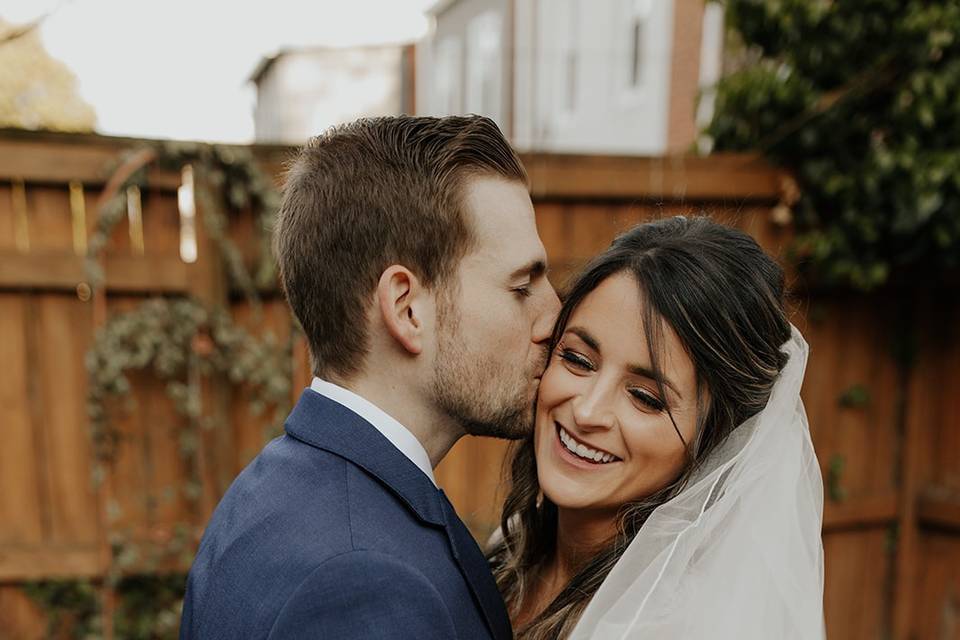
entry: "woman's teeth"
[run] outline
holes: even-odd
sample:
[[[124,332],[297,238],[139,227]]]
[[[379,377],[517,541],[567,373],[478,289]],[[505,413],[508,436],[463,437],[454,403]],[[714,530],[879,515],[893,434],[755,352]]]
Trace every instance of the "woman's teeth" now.
[[[558,425],[560,440],[566,449],[575,455],[588,461],[600,464],[604,464],[618,460],[615,456],[592,449],[574,440],[568,432]]]

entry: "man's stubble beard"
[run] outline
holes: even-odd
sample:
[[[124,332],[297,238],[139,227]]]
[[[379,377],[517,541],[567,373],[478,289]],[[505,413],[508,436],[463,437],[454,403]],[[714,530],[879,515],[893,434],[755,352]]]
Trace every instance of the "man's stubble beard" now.
[[[536,396],[529,393],[529,381],[543,372],[543,366],[534,362],[536,369],[525,371],[522,376],[509,380],[505,379],[512,370],[503,368],[495,353],[468,353],[460,336],[459,312],[449,302],[442,304],[438,318],[438,354],[432,384],[434,397],[438,406],[468,434],[514,440],[532,436],[535,413],[534,409]]]

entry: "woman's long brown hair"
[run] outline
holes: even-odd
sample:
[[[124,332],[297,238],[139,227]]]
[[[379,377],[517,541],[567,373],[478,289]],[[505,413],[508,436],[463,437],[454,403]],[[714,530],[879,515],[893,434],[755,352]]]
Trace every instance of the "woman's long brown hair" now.
[[[701,462],[736,426],[762,409],[787,358],[779,349],[791,334],[784,307],[784,275],[782,269],[745,233],[701,217],[675,217],[637,226],[619,237],[576,278],[565,298],[554,330],[551,347],[555,347],[575,309],[589,293],[610,276],[625,272],[634,276],[643,305],[643,326],[655,373],[660,373],[664,321],[675,331],[694,364],[697,373],[698,413],[695,442],[687,443],[676,430],[687,451],[687,462],[675,480],[654,493],[622,506],[618,514],[616,534],[572,578],[546,608],[515,631],[517,639],[532,640],[565,638],[570,634],[596,591],[653,511],[679,493]],[[528,606],[541,570],[554,555],[557,536],[557,508],[540,490],[532,437],[516,444],[510,457],[510,487],[500,519],[502,538],[488,554],[496,580],[514,621]]]

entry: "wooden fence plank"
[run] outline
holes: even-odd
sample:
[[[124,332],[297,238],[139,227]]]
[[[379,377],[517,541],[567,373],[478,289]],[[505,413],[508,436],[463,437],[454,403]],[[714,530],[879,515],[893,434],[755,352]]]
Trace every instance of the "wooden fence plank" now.
[[[235,400],[229,407],[234,446],[233,475],[238,474],[272,437],[280,433],[273,433],[277,426],[273,421],[273,413],[270,409],[258,415],[253,412],[250,403],[244,399],[251,397],[242,387],[234,395]],[[269,335],[276,341],[277,349],[285,348],[292,328],[289,308],[282,299],[266,300],[262,309],[262,317],[258,319],[250,305],[245,301],[234,302],[231,308],[236,322],[252,334],[262,339]],[[295,402],[303,388],[309,385],[310,381],[303,372],[299,373],[294,372],[292,390]]]
[[[677,199],[678,195],[686,200],[721,200],[728,198],[773,201],[780,196],[780,174],[756,156],[718,154],[708,158],[678,157],[668,159],[548,154],[520,154],[530,177],[531,191],[535,198],[604,199]]]
[[[606,249],[617,233],[615,212],[620,208],[607,205],[588,203],[577,203],[570,207],[567,214],[568,218],[569,237],[575,241],[564,258],[586,262],[591,258]]]
[[[45,615],[36,604],[25,595],[18,585],[6,584],[0,584],[0,629],[4,632],[0,637],[21,640],[39,640],[47,638],[47,624]]]
[[[228,304],[227,272],[215,238],[206,228],[214,212],[204,207],[204,203],[195,197],[197,258],[193,265],[188,293],[208,308],[225,308]],[[202,512],[205,521],[234,478],[234,446],[232,429],[221,428],[200,431],[197,457],[202,485]],[[204,379],[200,382],[204,416],[218,425],[226,425],[229,417],[232,391],[228,382],[223,379]],[[207,178],[201,174],[194,174],[195,192],[211,187],[204,182]]]
[[[915,601],[914,622],[911,629],[912,638],[936,640],[960,640],[960,541],[957,536],[939,533],[921,536],[918,546],[920,556],[914,584]]]
[[[36,139],[14,140],[9,138],[10,131],[2,131],[0,135],[0,180],[19,178],[29,183],[66,183],[75,180],[91,185],[101,185],[105,183],[111,168],[115,166],[120,154],[136,144],[143,144],[147,141],[135,141],[131,144],[125,144],[100,136],[74,137],[71,142],[41,142]],[[179,177],[173,172],[150,171],[149,184],[174,190],[179,183]]]
[[[78,285],[89,280],[82,257],[67,253],[46,254],[42,253],[16,254],[0,254],[0,290],[36,290],[59,291],[73,295]],[[145,259],[132,256],[107,256],[104,269],[108,292],[139,293],[182,293],[186,291],[191,279],[191,267],[176,256],[156,256]]]
[[[143,223],[143,230],[145,241],[145,252],[147,256],[166,259],[180,256],[180,216],[177,204],[176,192],[161,191],[154,189],[145,191],[142,195]]]
[[[922,526],[951,530],[955,532],[960,532],[960,494],[949,497],[938,495],[925,495],[919,499],[916,509],[919,522]],[[960,575],[960,565],[956,565],[956,569]]]
[[[71,222],[68,189],[64,186],[53,187],[29,185],[26,189],[30,244],[30,252],[55,252],[74,253],[73,234]]]
[[[103,575],[103,568],[97,547],[72,546],[65,548],[47,546],[22,548],[2,546],[0,550],[0,581],[4,582],[38,580],[53,578],[95,577]]]
[[[3,332],[0,348],[0,409],[3,423],[2,435],[4,443],[0,447],[0,550],[8,545],[41,545],[43,534],[41,507],[42,493],[39,484],[41,476],[37,464],[38,456],[29,406],[24,400],[28,395],[29,376],[32,368],[28,360],[26,329],[28,321],[25,300],[19,296],[0,293],[0,326]],[[4,563],[0,560],[0,573]]]
[[[888,533],[883,530],[834,533],[824,538],[824,549],[827,560],[824,603],[827,626],[827,638],[836,638],[846,640],[873,640],[884,637],[885,619],[888,606],[885,587],[889,570]]]
[[[77,300],[51,294],[38,297],[37,360],[34,364],[45,408],[44,418],[41,427],[44,433],[46,463],[51,501],[51,540],[60,544],[95,544],[98,528],[95,497],[91,481],[91,449],[86,416],[87,378],[84,359],[92,337],[89,306]]]
[[[893,493],[878,495],[859,498],[840,503],[826,502],[824,510],[823,530],[825,534],[852,529],[865,528],[875,528],[891,525],[896,521],[898,512],[897,495]]]

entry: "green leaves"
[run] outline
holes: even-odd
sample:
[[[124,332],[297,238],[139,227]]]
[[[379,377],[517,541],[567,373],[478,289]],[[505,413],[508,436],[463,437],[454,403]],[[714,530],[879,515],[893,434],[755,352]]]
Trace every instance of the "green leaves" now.
[[[916,0],[866,0],[856,3],[819,0],[727,0],[728,20],[750,49],[760,53],[755,64],[723,79],[718,86],[716,116],[706,132],[719,150],[761,150],[773,163],[793,171],[803,193],[794,208],[798,242],[791,252],[809,275],[825,283],[870,290],[892,280],[907,281],[957,267],[960,260],[960,98],[960,3],[929,3]]]
[[[127,373],[136,370],[148,370],[166,384],[166,390],[178,413],[194,424],[202,419],[203,411],[198,385],[198,375],[221,376],[235,385],[244,385],[245,396],[262,411],[267,405],[284,409],[289,405],[292,363],[289,354],[269,333],[262,339],[256,338],[237,325],[225,310],[209,310],[196,300],[159,298],[146,301],[134,310],[112,316],[98,333],[86,359],[89,380],[88,411],[95,442],[100,444],[100,459],[111,459],[118,437],[109,424],[107,405],[109,398],[129,395],[132,389]],[[181,450],[190,456],[195,449],[188,435],[181,438]]]
[[[846,466],[846,458],[840,454],[834,454],[830,459],[828,466],[826,482],[827,496],[832,502],[839,503],[847,499],[847,491],[842,485],[842,478],[844,470]]]
[[[863,384],[856,384],[844,391],[838,398],[838,403],[840,407],[853,409],[864,408],[870,404],[871,398],[869,391]]]

